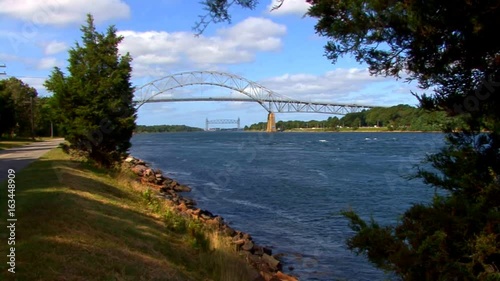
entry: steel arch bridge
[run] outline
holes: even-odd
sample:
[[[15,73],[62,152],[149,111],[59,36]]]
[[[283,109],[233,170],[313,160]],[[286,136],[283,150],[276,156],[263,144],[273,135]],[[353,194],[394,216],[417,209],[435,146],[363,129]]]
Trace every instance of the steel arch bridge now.
[[[137,109],[146,103],[163,102],[196,101],[246,101],[259,103],[268,113],[268,126],[267,131],[271,132],[275,131],[275,122],[274,113],[299,112],[322,113],[342,115],[375,107],[370,105],[332,103],[300,101],[277,93],[257,83],[240,76],[229,73],[214,71],[189,71],[170,75],[153,81],[135,89],[135,102]],[[174,98],[162,97],[162,94],[174,89],[193,85],[211,85],[230,89],[241,93],[248,98]]]
[[[210,125],[217,124],[236,124],[237,126],[237,130],[240,130],[240,119],[238,116],[238,119],[222,119],[208,120],[210,119],[206,118],[205,126],[205,130],[208,131],[210,129]]]

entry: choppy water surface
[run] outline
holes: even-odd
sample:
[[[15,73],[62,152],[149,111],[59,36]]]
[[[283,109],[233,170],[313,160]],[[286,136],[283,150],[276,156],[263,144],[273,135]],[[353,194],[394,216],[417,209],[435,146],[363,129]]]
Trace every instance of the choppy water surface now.
[[[436,133],[282,133],[200,132],[194,133],[142,134],[133,136],[131,153],[135,156],[144,159],[163,171],[169,176],[194,188],[189,196],[197,201],[199,207],[220,215],[234,228],[250,233],[258,244],[273,247],[273,253],[284,253],[285,271],[298,275],[301,280],[382,280],[389,277],[373,267],[365,257],[357,256],[345,248],[345,240],[353,234],[344,218],[338,214],[341,210],[352,208],[365,218],[372,216],[381,224],[393,224],[412,203],[429,202],[434,191],[417,180],[409,181],[403,178],[414,171],[414,165],[419,163],[427,153],[436,152],[443,144],[443,135]],[[294,266],[293,272],[288,270],[288,266]]]

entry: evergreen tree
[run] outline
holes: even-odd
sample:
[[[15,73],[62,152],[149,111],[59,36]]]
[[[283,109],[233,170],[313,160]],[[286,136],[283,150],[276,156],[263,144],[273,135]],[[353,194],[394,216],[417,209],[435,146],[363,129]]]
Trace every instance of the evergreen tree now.
[[[497,0],[472,1],[468,0],[445,1],[437,0],[419,1],[415,0],[399,1],[369,0],[310,0],[311,6],[308,15],[319,19],[314,29],[322,36],[330,38],[325,47],[327,57],[333,62],[345,55],[353,55],[358,61],[368,64],[371,74],[399,77],[403,74],[411,80],[416,80],[423,89],[432,89],[433,94],[419,96],[422,108],[434,110],[439,109],[463,119],[459,128],[450,126],[445,128],[447,144],[439,153],[426,158],[435,169],[431,171],[419,170],[416,175],[430,186],[447,191],[436,195],[432,203],[426,204],[416,204],[404,213],[400,222],[394,226],[382,226],[373,220],[366,222],[353,211],[344,212],[357,234],[348,241],[349,247],[361,254],[366,254],[370,261],[382,269],[393,271],[405,280],[500,280],[500,109],[500,41],[492,39],[497,37],[500,24],[500,7]],[[231,3],[246,7],[253,7],[258,1],[203,0],[213,20],[229,20],[227,9]],[[406,119],[398,113],[388,118]]]
[[[118,45],[122,40],[122,36],[117,36],[115,26],[110,26],[105,33],[97,33],[92,16],[88,14],[87,25],[82,26],[82,46],[78,43],[69,52],[68,77],[57,66],[45,83],[45,87],[53,93],[65,139],[70,142],[71,147],[85,153],[99,165],[108,166],[119,160],[131,146],[130,141],[135,125],[135,109],[132,104],[133,94],[133,89],[130,82],[131,72],[131,58],[129,54],[120,55],[118,51]]]
[[[349,248],[364,254],[380,268],[393,271],[406,280],[498,280],[500,276],[500,148],[500,114],[498,110],[500,85],[500,44],[489,39],[497,33],[495,26],[500,26],[500,8],[497,1],[412,1],[396,2],[375,0],[355,1],[340,1],[314,0],[309,15],[319,18],[316,27],[318,33],[331,39],[325,47],[328,57],[334,62],[341,56],[352,53],[358,61],[367,63],[372,74],[397,76],[404,72],[412,79],[417,80],[422,88],[434,88],[434,94],[418,96],[424,109],[442,109],[452,115],[457,115],[465,120],[457,133],[455,127],[447,126],[447,145],[438,153],[426,158],[435,169],[431,171],[421,169],[415,174],[430,186],[447,191],[435,195],[435,199],[430,204],[417,204],[407,210],[398,225],[383,227],[373,221],[365,222],[353,211],[344,212],[357,234],[348,241]],[[390,118],[404,123],[394,126],[406,126],[409,115],[403,115],[401,110],[392,114]]]

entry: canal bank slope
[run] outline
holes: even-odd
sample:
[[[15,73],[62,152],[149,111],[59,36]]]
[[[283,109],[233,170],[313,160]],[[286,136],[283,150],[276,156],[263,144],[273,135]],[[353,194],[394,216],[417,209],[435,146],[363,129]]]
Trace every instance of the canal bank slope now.
[[[167,218],[167,222],[173,227],[178,224],[175,220],[180,220],[181,225],[186,225],[190,228],[188,232],[196,244],[211,249],[221,250],[230,255],[236,254],[242,258],[258,272],[260,276],[253,280],[276,281],[298,281],[295,277],[283,273],[281,263],[279,259],[280,254],[274,255],[271,249],[257,245],[253,240],[250,234],[233,229],[225,222],[223,218],[208,211],[196,207],[196,202],[181,195],[181,193],[190,192],[191,188],[165,176],[160,170],[151,168],[145,161],[131,156],[124,160],[123,167],[137,176],[136,180],[143,186],[150,187],[146,191],[148,204],[154,208],[157,213]]]
[[[6,257],[0,268],[0,279],[5,280],[225,280],[296,280],[277,271],[277,261],[266,249],[253,244],[250,235],[227,228],[220,218],[207,211],[194,208],[191,200],[174,195],[179,191],[186,191],[187,187],[176,184],[173,180],[158,176],[159,171],[150,169],[145,162],[130,157],[120,171],[111,173],[83,162],[72,159],[60,149],[54,149],[21,171],[15,171],[13,181],[15,185],[15,216],[14,243],[8,243],[9,238],[5,233],[0,236],[6,243],[0,243],[0,256]],[[0,209],[7,210],[9,197],[7,192],[1,192],[0,197]],[[0,217],[0,227],[6,228],[7,212],[2,211]],[[158,180],[170,180],[169,186],[158,185]],[[0,190],[7,190],[7,182],[0,182]],[[147,168],[138,176],[138,165],[142,165]],[[7,255],[13,255],[13,265],[8,265]],[[164,188],[163,194],[158,193],[157,187]],[[169,193],[173,200],[165,200]]]
[[[248,266],[243,260],[222,247],[212,247],[201,235],[199,226],[171,213],[165,212],[159,216],[160,211],[166,210],[162,204],[154,205],[154,196],[146,186],[135,183],[134,174],[123,172],[111,173],[91,166],[83,162],[73,160],[60,149],[54,149],[23,170],[15,172],[15,217],[14,244],[9,245],[6,231],[1,233],[0,256],[4,259],[0,268],[0,280],[255,280],[260,277],[256,271]],[[0,182],[0,214],[0,227],[6,230],[7,214],[7,182]],[[9,272],[8,254],[15,255],[14,262],[15,273]]]

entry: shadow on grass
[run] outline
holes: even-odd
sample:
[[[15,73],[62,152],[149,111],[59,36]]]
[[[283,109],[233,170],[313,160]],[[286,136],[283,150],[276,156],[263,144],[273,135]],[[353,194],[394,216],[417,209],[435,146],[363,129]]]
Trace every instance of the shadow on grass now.
[[[117,183],[116,179],[95,168],[90,169],[78,162],[56,159],[66,157],[57,149],[50,158],[43,158],[16,175],[16,204],[15,215],[17,219],[15,232],[16,280],[248,280],[248,276],[224,273],[223,265],[230,259],[223,251],[202,252],[189,246],[184,236],[167,230],[163,221],[150,214],[139,192]],[[2,232],[0,238],[6,242],[0,243],[0,254],[5,260],[0,268],[2,280],[9,280],[14,278],[7,270],[6,255],[10,252],[7,243],[8,233]],[[0,183],[0,208],[7,211],[7,182]],[[5,229],[6,213],[2,210],[0,220],[0,228]],[[218,257],[221,261],[215,261],[212,257]]]

